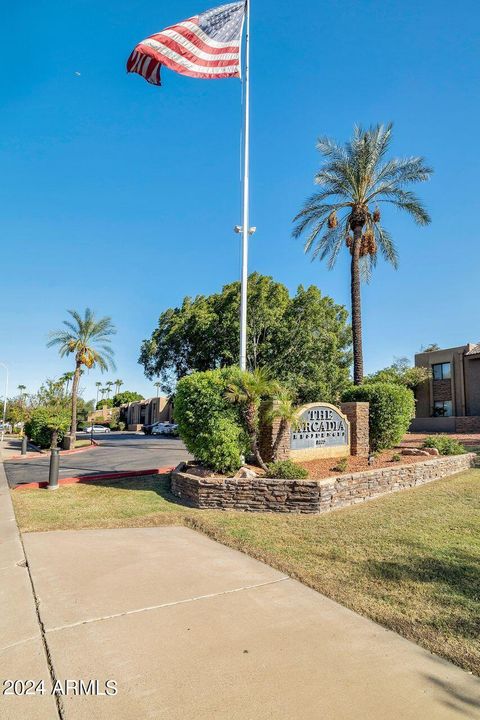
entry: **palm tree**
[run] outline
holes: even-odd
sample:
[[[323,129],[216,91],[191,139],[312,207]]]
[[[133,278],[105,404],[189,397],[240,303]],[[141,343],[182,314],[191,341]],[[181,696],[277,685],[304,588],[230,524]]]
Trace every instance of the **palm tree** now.
[[[162,385],[163,384],[159,381],[156,381],[154,384],[154,385],[156,388],[156,396],[158,399],[159,393],[159,391]]]
[[[70,437],[73,446],[75,441],[77,422],[77,401],[79,380],[83,366],[91,368],[97,365],[102,372],[115,368],[110,337],[117,332],[110,317],[104,317],[97,320],[91,309],[87,308],[83,317],[76,311],[68,310],[72,320],[64,320],[63,323],[67,328],[51,332],[47,347],[59,346],[60,357],[70,354],[74,354],[75,366],[72,387],[72,401]]]
[[[116,389],[116,393],[118,396],[121,387],[124,383],[121,379],[117,379],[114,383]]]
[[[72,380],[73,380],[74,372],[67,372],[63,374],[64,375],[60,378],[60,382],[64,385],[65,389],[65,394],[68,395],[69,385]]]
[[[268,371],[264,368],[257,368],[250,372],[243,372],[238,380],[228,386],[225,395],[226,399],[233,403],[241,406],[245,425],[250,441],[250,448],[258,465],[267,472],[268,468],[261,456],[258,444],[258,412],[260,404],[263,399],[271,398],[278,390],[278,384],[272,380]]]
[[[106,382],[107,392],[107,398],[109,398],[113,388],[114,384],[112,381],[108,381]]]
[[[308,232],[304,246],[305,252],[313,251],[312,258],[327,259],[329,269],[333,268],[342,247],[346,245],[351,255],[351,295],[354,362],[354,382],[358,385],[363,381],[363,362],[361,316],[361,279],[369,280],[377,261],[377,250],[397,269],[398,265],[398,254],[390,234],[382,225],[379,204],[386,203],[409,213],[418,225],[428,225],[430,217],[419,198],[412,192],[405,189],[409,184],[428,180],[432,172],[422,157],[385,159],[392,136],[392,123],[385,126],[378,125],[366,130],[356,126],[351,140],[343,146],[328,138],[319,138],[317,146],[325,161],[315,178],[315,183],[323,188],[307,200],[302,210],[295,217],[294,238]]]
[[[21,384],[17,386],[18,391],[19,389],[20,397],[20,401],[22,405],[23,406],[26,396],[26,386]]]
[[[99,392],[101,392],[102,383],[99,381],[98,380],[95,384],[97,389],[96,398],[96,408],[98,405],[98,400]]]
[[[281,445],[289,429],[290,428],[295,429],[299,426],[300,422],[298,411],[299,409],[295,407],[290,396],[285,393],[281,393],[268,414],[268,418],[270,422],[276,419],[280,420],[275,440],[272,449],[272,457],[274,462],[278,460],[278,456]]]

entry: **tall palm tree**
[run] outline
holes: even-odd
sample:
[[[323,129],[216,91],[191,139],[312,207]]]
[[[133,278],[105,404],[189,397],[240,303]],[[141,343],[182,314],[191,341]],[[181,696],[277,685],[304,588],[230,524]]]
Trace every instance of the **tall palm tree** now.
[[[70,433],[72,446],[75,441],[77,422],[77,408],[78,386],[83,365],[88,368],[98,366],[102,372],[115,368],[110,337],[117,333],[110,317],[104,317],[97,320],[91,309],[87,308],[83,317],[76,311],[68,310],[72,320],[64,320],[63,323],[66,328],[51,332],[47,347],[58,346],[60,357],[73,353],[75,363],[75,367],[72,386],[72,414]]]
[[[351,293],[354,364],[354,383],[360,385],[363,379],[363,365],[361,311],[361,279],[369,280],[377,261],[378,248],[386,260],[398,268],[398,254],[392,238],[381,222],[380,204],[387,203],[410,214],[418,225],[427,225],[430,221],[429,215],[419,198],[406,188],[409,184],[427,181],[433,171],[421,157],[398,158],[386,159],[392,135],[392,124],[372,126],[368,131],[356,126],[351,140],[343,146],[326,137],[318,139],[317,148],[324,158],[324,164],[315,176],[315,182],[322,189],[310,197],[295,218],[294,238],[307,234],[304,246],[305,252],[312,252],[312,258],[327,259],[328,267],[332,269],[343,246],[347,247],[351,256]]]
[[[107,392],[107,398],[109,398],[113,388],[114,384],[112,381],[108,381],[106,382]]]
[[[162,385],[163,384],[159,381],[156,381],[154,384],[154,385],[156,388],[156,396],[158,399],[159,393],[159,391]]]
[[[125,383],[120,379],[116,379],[118,380],[114,381],[114,385],[116,389],[116,394],[120,394],[119,393],[121,386]]]
[[[21,384],[17,386],[18,391],[19,389],[20,397],[20,401],[23,407],[27,394],[26,396],[26,386]]]
[[[71,381],[73,380],[74,372],[66,372],[61,376],[60,381],[64,386],[66,396],[67,395],[68,395],[69,386]]]
[[[98,380],[95,384],[96,388],[97,388],[96,397],[96,406],[98,406],[98,400],[99,392],[101,392],[102,383],[99,381]]]

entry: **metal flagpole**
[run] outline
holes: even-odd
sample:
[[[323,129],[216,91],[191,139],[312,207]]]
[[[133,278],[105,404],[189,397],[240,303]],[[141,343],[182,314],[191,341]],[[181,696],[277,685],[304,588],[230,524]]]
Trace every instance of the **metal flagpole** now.
[[[245,51],[244,86],[245,90],[244,99],[244,150],[243,197],[242,251],[241,286],[240,321],[240,368],[246,371],[247,331],[247,297],[248,275],[248,240],[250,231],[249,222],[249,143],[250,139],[249,116],[249,99],[250,49],[250,0],[246,1],[246,36]]]

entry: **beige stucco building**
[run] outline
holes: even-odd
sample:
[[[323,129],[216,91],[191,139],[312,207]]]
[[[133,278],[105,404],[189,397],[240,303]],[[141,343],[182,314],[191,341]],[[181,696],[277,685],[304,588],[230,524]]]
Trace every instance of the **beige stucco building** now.
[[[128,430],[136,431],[141,429],[142,425],[148,425],[159,421],[170,422],[172,419],[173,410],[171,400],[161,396],[130,403],[121,407],[121,417],[126,424]]]
[[[456,432],[480,431],[480,344],[469,344],[459,347],[420,353],[415,356],[415,366],[429,368],[432,377],[416,390],[416,417],[412,426],[413,430]]]

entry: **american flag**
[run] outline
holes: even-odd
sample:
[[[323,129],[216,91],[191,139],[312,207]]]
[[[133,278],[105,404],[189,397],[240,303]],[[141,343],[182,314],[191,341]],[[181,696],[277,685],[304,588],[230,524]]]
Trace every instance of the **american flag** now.
[[[218,7],[187,19],[145,39],[135,47],[127,62],[127,72],[139,73],[150,83],[160,86],[160,67],[164,65],[177,72],[194,78],[213,79],[240,77],[240,54],[241,40],[246,4],[245,0]]]

